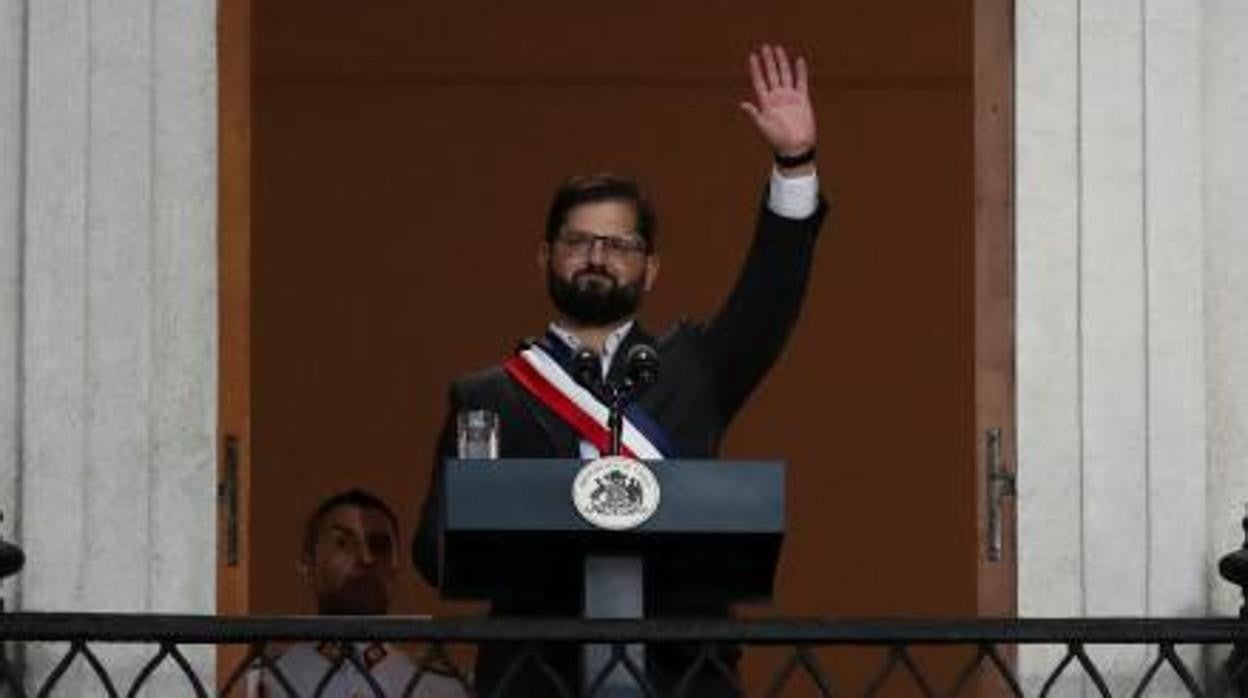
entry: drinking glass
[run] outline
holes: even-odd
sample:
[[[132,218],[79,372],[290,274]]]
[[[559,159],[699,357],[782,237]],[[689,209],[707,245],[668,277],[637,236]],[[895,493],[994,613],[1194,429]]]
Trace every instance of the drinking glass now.
[[[457,416],[457,450],[459,459],[495,459],[499,457],[499,415],[491,410],[462,410]]]

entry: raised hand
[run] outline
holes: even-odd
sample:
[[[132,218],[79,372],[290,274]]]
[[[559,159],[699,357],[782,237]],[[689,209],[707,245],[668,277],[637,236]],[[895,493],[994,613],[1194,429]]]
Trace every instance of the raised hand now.
[[[783,156],[794,156],[802,154],[814,147],[816,139],[816,123],[808,92],[807,67],[804,59],[798,56],[793,66],[782,47],[763,44],[758,52],[750,52],[749,65],[756,103],[742,102],[740,106],[751,117],[774,152]]]

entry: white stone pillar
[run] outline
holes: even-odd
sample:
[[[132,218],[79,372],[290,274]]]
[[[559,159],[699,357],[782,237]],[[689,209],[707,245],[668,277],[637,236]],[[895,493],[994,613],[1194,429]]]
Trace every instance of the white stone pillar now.
[[[1148,430],[1147,491],[1147,614],[1151,616],[1201,616],[1209,613],[1205,551],[1209,546],[1206,527],[1208,439],[1204,295],[1204,205],[1205,166],[1201,144],[1203,137],[1202,4],[1196,0],[1148,0],[1144,52],[1145,155],[1144,190],[1145,219]]]
[[[1243,533],[1239,523],[1248,505],[1248,171],[1243,154],[1248,151],[1248,5],[1240,0],[1209,0],[1205,3],[1204,148],[1207,169],[1204,204],[1207,235],[1205,265],[1207,279],[1205,320],[1208,327],[1208,368],[1210,436],[1209,447],[1208,518],[1211,569],[1218,557],[1243,545]],[[1211,575],[1213,609],[1220,614],[1236,614],[1242,601],[1237,589]]]
[[[1202,615],[1208,610],[1207,444],[1204,286],[1202,4],[1194,0],[1019,0],[1017,6],[1017,61],[1019,532],[1019,610],[1023,616]],[[1097,654],[1115,692],[1130,692],[1149,658],[1146,652],[1128,648]],[[1020,654],[1021,669],[1034,691],[1060,654],[1026,648]],[[1165,674],[1158,696],[1174,688],[1173,677]]]
[[[21,220],[24,51],[23,36],[25,0],[0,0],[0,510],[5,520],[0,522],[0,538],[11,539],[20,535],[16,510],[19,498],[20,407],[21,289]],[[14,607],[16,585],[11,583],[0,586],[0,602],[7,608]]]
[[[154,44],[151,223],[152,227],[152,366],[151,495],[153,503],[151,512],[152,584],[146,607],[158,613],[192,608],[208,614],[216,610],[216,456],[218,375],[217,78],[217,2],[205,0],[151,0]]]
[[[1021,616],[1076,616],[1084,614],[1082,407],[1080,311],[1080,151],[1078,138],[1080,93],[1079,8],[1077,0],[1048,1],[1016,0],[1016,300],[1018,511],[1018,609]],[[1057,647],[1020,649],[1019,668],[1027,695],[1037,694],[1045,675],[1062,657]],[[1058,685],[1055,695],[1073,694],[1070,684]]]
[[[0,0],[0,484],[0,506],[13,516],[29,561],[20,578],[20,609],[54,611],[167,611],[210,613],[215,609],[216,235],[216,3],[208,0]],[[52,656],[33,648],[26,656],[36,677]],[[115,655],[133,669],[143,652]]]

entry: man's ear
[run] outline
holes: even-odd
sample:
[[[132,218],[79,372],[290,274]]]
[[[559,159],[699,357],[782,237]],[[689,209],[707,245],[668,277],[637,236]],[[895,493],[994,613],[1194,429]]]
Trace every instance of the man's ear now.
[[[646,267],[644,277],[644,290],[648,292],[658,277],[660,266],[660,260],[657,254],[653,254],[646,257]]]

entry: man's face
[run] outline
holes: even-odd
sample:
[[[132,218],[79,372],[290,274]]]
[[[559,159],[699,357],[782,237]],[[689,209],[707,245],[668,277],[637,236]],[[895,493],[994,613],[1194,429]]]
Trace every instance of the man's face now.
[[[553,242],[542,244],[538,254],[539,265],[544,269],[551,298],[557,309],[570,320],[581,326],[610,326],[634,315],[657,276],[658,258],[648,253],[644,239],[636,232],[637,220],[635,209],[629,202],[608,200],[578,205],[569,211],[564,224]]]
[[[311,561],[305,561],[305,575],[317,598],[318,612],[325,615],[380,615],[388,612],[390,588],[397,570],[394,534],[389,519],[380,511],[345,504],[330,510],[323,518]]]

